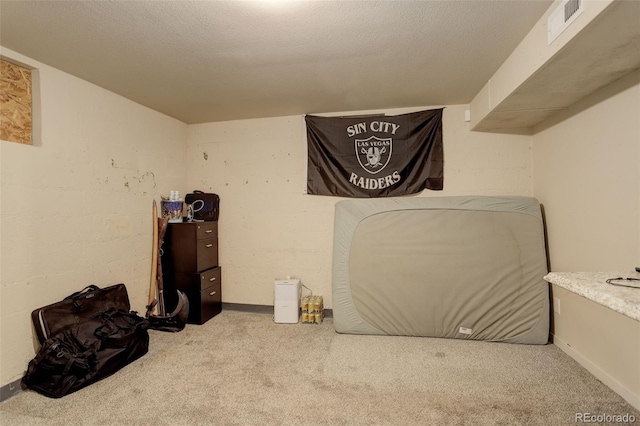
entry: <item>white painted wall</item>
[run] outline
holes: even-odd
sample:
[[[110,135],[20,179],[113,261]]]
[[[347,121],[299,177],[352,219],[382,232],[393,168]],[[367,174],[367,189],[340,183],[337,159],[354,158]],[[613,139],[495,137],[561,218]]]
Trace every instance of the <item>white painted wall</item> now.
[[[1,239],[0,332],[0,386],[21,378],[36,348],[30,317],[32,309],[52,303],[90,284],[105,286],[122,282],[126,283],[133,309],[143,312],[147,301],[151,265],[152,225],[152,200],[172,189],[184,190],[186,186],[185,148],[187,125],[132,102],[96,86],[2,47],[0,54],[39,69],[41,105],[41,139],[32,147],[0,140]]]
[[[533,138],[533,193],[545,207],[552,271],[628,271],[640,265],[640,71],[637,71],[592,95],[549,122],[543,124]]]
[[[636,71],[585,99],[558,116],[540,126],[533,138],[533,182],[534,194],[545,207],[548,234],[550,263],[552,271],[616,271],[621,274],[640,265],[640,71]],[[560,313],[554,313],[554,343],[636,407],[640,408],[640,392],[638,355],[640,346],[639,322],[554,286],[552,296],[562,301]]]
[[[331,307],[331,266],[334,205],[341,198],[335,197],[306,195],[306,131],[303,116],[285,117],[189,125],[187,154],[188,170],[188,188],[218,193],[222,199],[219,226],[219,243],[223,298],[223,302],[269,305],[273,304],[273,279],[289,275],[297,277],[316,294],[324,295],[326,307]],[[443,132],[445,156],[444,191],[424,191],[421,196],[485,195],[532,195],[530,136],[472,133],[464,119],[465,104],[445,107],[443,119]],[[380,112],[396,114],[431,108],[352,112],[348,114]]]

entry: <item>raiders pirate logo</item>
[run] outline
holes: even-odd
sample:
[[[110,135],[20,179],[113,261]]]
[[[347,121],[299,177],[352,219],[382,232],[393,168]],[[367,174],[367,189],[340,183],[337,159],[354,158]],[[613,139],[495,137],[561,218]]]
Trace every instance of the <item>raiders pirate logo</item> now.
[[[372,174],[376,174],[383,170],[390,160],[392,152],[393,142],[391,138],[382,139],[375,136],[372,136],[365,140],[355,139],[355,149],[358,160],[363,169]]]

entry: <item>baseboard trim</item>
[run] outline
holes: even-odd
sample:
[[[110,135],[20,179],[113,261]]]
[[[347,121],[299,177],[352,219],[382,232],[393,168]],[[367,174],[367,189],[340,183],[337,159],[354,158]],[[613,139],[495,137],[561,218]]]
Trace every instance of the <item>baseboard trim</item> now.
[[[7,400],[12,397],[23,391],[21,382],[23,378],[20,378],[10,383],[0,387],[0,402]]]
[[[635,394],[611,376],[574,349],[568,344],[556,336],[552,334],[552,340],[554,345],[555,345],[585,368],[603,383],[621,396],[635,408],[640,410],[640,396]]]
[[[242,304],[236,303],[222,303],[222,310],[228,310],[245,312],[260,313],[269,313],[273,314],[273,306],[265,305]]]
[[[256,305],[250,304],[228,303],[222,303],[222,309],[225,310],[240,311],[244,312],[261,313],[273,314],[274,309],[273,305]],[[332,309],[324,309],[325,318],[332,318]]]

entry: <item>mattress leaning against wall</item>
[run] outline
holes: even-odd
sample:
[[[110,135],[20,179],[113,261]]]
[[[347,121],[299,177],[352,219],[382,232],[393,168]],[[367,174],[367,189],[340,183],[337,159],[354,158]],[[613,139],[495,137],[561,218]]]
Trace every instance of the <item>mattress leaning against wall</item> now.
[[[547,272],[543,219],[537,199],[525,197],[416,197],[406,198],[344,200],[336,204],[334,235],[332,287],[334,326],[338,333],[418,336],[469,339],[528,344],[547,344],[549,334],[549,304],[548,285],[543,279]]]

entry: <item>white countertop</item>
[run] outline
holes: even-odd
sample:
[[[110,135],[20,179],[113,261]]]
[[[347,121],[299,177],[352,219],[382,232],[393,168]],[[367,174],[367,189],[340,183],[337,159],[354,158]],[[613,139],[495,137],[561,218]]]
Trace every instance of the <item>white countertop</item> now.
[[[557,285],[569,291],[573,292],[631,318],[640,321],[640,288],[635,288],[621,287],[606,283],[606,279],[619,277],[640,278],[640,273],[634,271],[630,272],[551,272],[543,278],[548,282]]]

